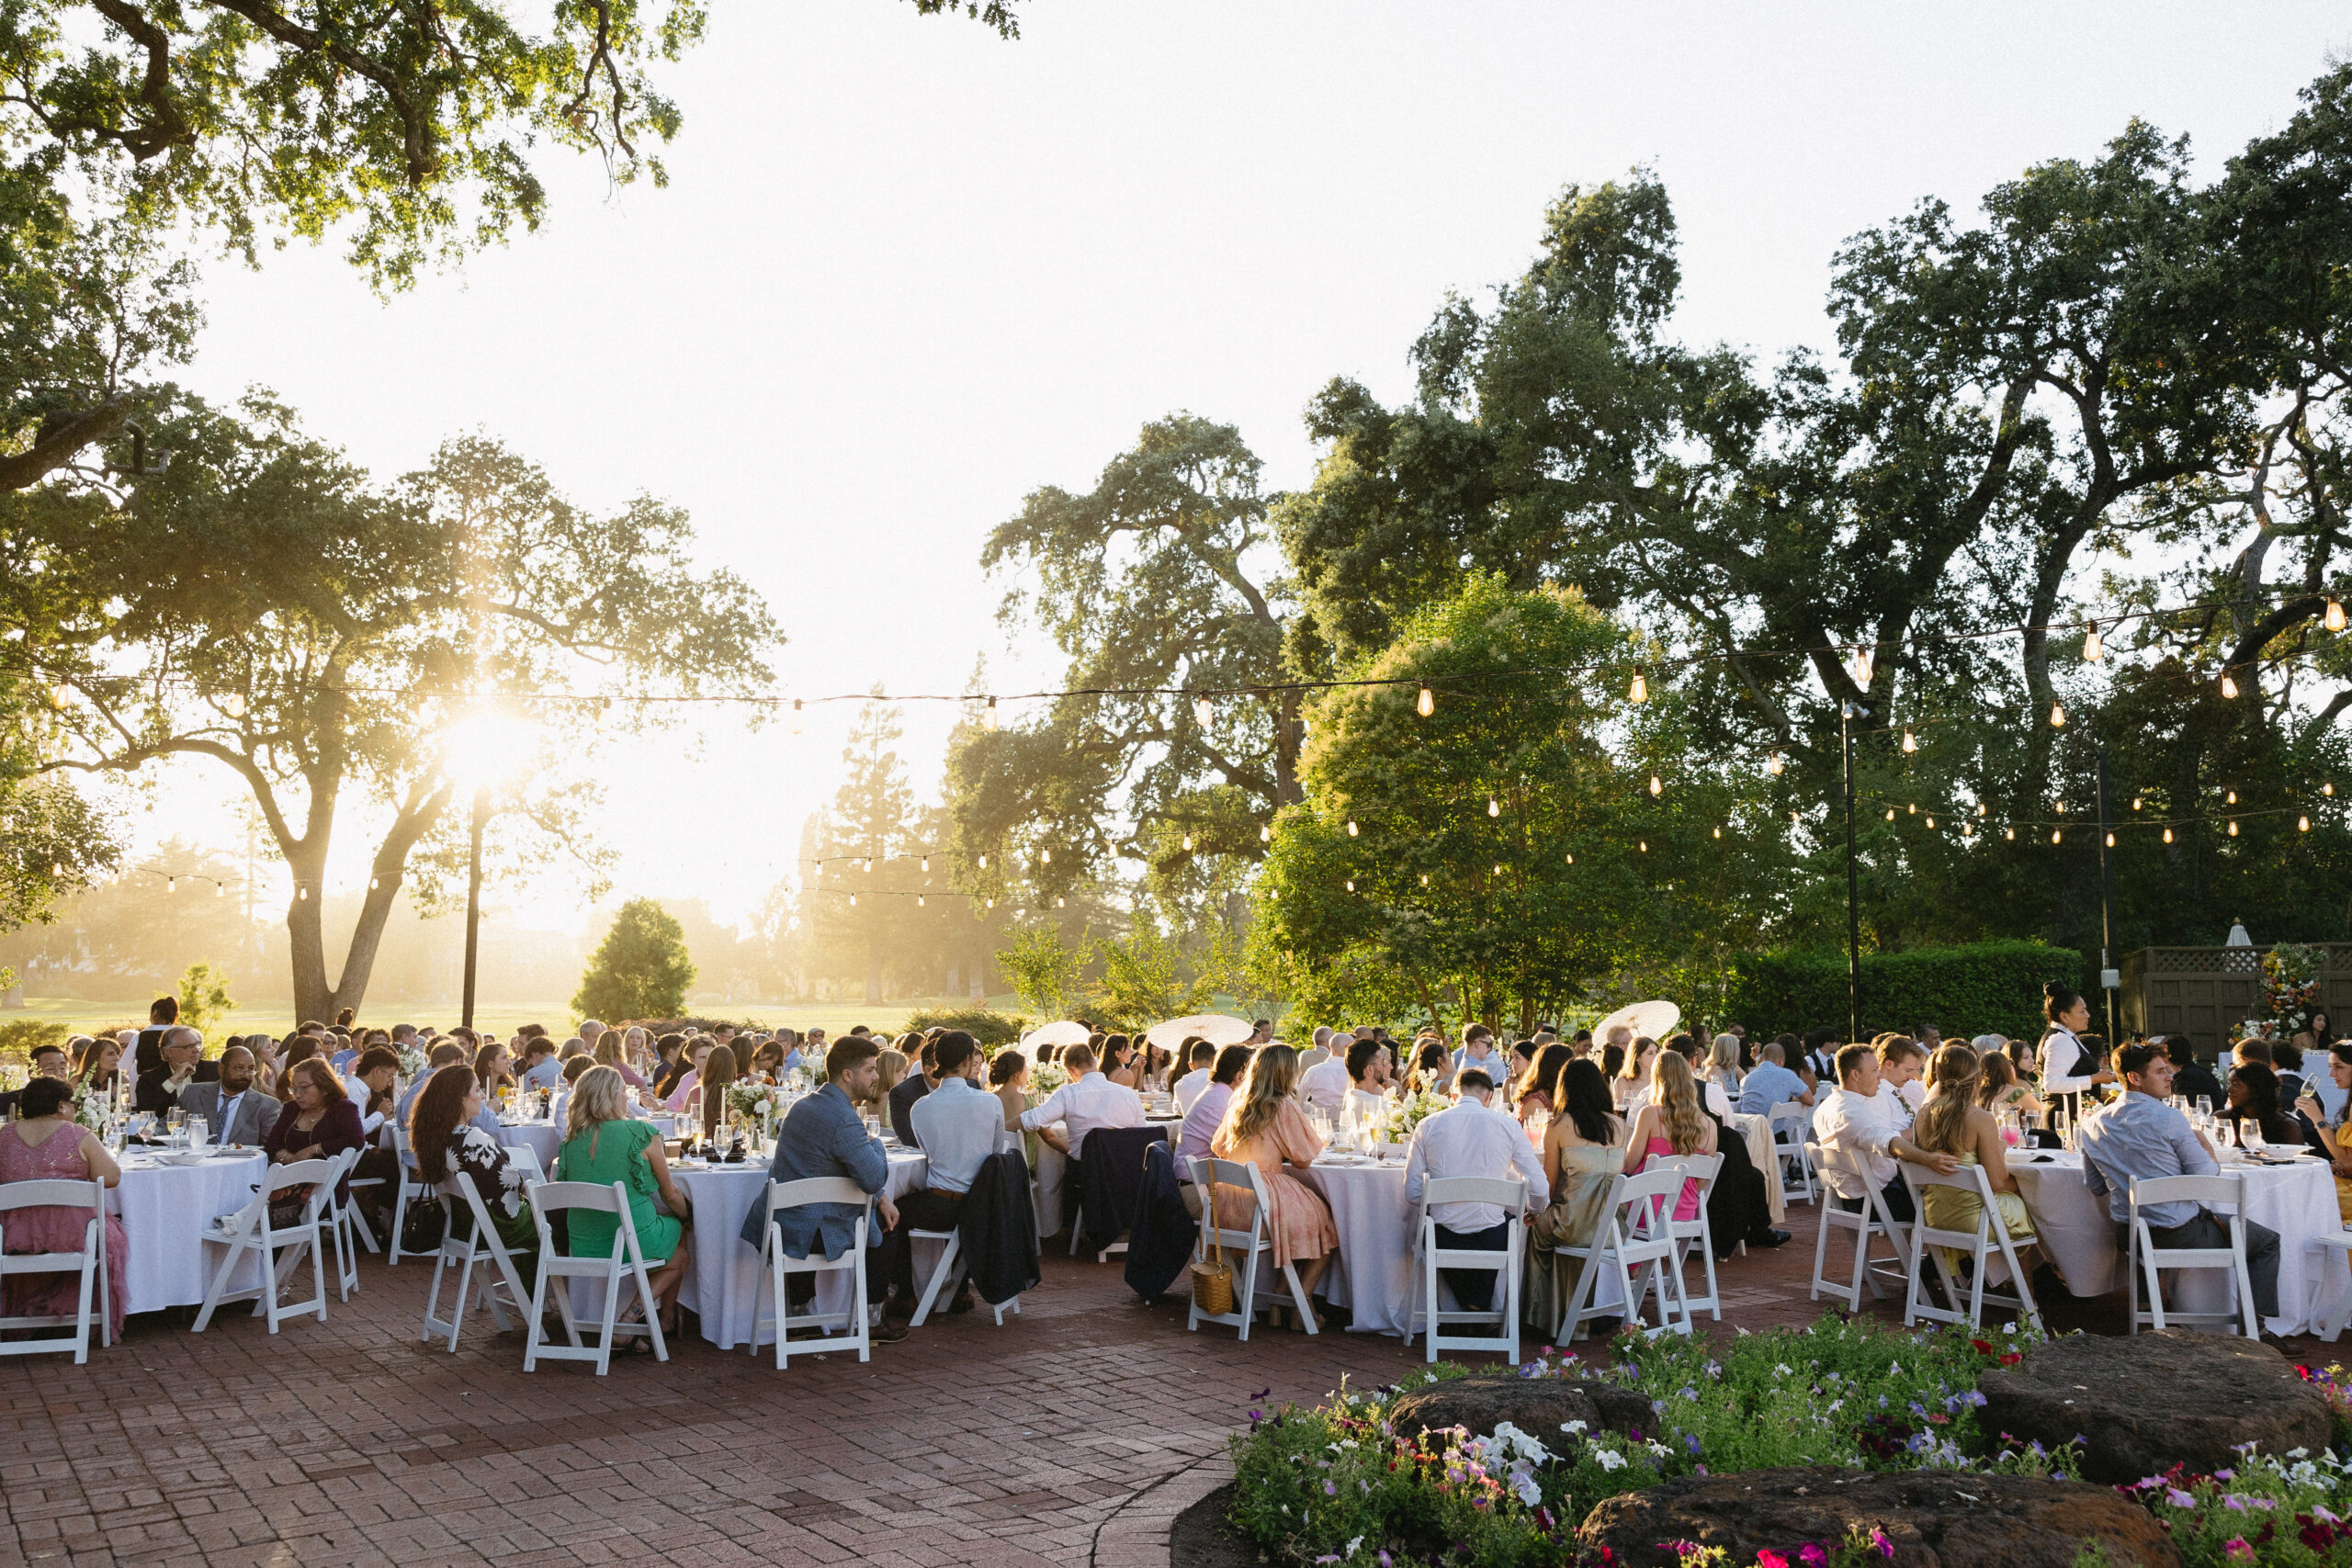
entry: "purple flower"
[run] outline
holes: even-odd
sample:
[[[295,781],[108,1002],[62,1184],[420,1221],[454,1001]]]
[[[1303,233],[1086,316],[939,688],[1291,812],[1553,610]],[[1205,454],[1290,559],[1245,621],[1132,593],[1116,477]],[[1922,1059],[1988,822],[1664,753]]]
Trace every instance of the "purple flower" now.
[[[1877,1548],[1883,1557],[1891,1560],[1894,1554],[1894,1545],[1880,1528],[1873,1527],[1871,1533],[1871,1544]]]

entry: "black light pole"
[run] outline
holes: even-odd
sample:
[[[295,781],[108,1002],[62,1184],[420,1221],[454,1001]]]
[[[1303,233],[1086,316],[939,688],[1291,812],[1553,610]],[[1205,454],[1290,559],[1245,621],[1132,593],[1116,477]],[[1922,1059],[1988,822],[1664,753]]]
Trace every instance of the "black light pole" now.
[[[2101,951],[2100,983],[2106,998],[2107,1042],[2111,1050],[2117,1043],[2115,1004],[2117,976],[2112,962],[2112,935],[2111,923],[2113,869],[2112,838],[2109,818],[2109,775],[2107,755],[2102,739],[2097,750],[2097,795],[2101,876]]]
[[[473,798],[470,829],[469,881],[461,1015],[462,1027],[472,1029],[475,1010],[483,829],[488,813],[486,789],[477,785]]]
[[[1857,869],[1854,762],[1851,727],[1856,719],[1867,719],[1870,711],[1851,700],[1841,705],[1841,739],[1843,757],[1847,874],[1849,900],[1849,1044],[1862,1039],[1859,1022],[1860,994],[1859,964],[1858,873]]]

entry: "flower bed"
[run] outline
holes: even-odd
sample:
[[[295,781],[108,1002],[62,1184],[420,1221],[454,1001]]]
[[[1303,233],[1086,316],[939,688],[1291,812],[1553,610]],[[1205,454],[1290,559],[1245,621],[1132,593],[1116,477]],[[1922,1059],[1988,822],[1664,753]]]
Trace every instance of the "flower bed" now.
[[[2299,1448],[2282,1456],[2250,1454],[2239,1464],[2201,1477],[2178,1469],[2117,1489],[2140,1499],[2165,1529],[2186,1568],[2233,1568],[2245,1563],[2279,1564],[2284,1568],[2341,1568],[2352,1560],[2352,1469],[2330,1451],[2312,1455]]]
[[[1282,1562],[1404,1565],[1442,1561],[1469,1568],[1514,1568],[1574,1561],[1576,1529],[1599,1501],[1676,1476],[1813,1463],[1882,1470],[1934,1467],[2044,1475],[2075,1473],[2071,1453],[2010,1447],[1976,1427],[1976,1375],[1984,1366],[2014,1360],[2039,1340],[2029,1332],[1903,1331],[1827,1317],[1808,1327],[1738,1336],[1718,1361],[1703,1340],[1620,1336],[1607,1369],[1546,1351],[1521,1370],[1527,1378],[1592,1377],[1635,1388],[1649,1400],[1657,1425],[1632,1432],[1430,1432],[1409,1438],[1391,1429],[1387,1408],[1398,1394],[1468,1370],[1444,1365],[1369,1395],[1344,1388],[1320,1407],[1250,1412],[1250,1432],[1234,1439],[1235,1524]],[[1838,1568],[1876,1554],[1877,1542],[1789,1542],[1784,1559],[1806,1568]]]

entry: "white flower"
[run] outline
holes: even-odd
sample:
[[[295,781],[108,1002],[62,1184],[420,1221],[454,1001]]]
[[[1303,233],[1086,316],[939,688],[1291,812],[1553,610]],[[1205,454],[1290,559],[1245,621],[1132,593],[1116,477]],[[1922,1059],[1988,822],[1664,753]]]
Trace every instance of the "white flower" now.
[[[1563,1432],[1573,1435],[1581,1433],[1587,1430],[1587,1423],[1579,1419],[1570,1421],[1563,1424],[1561,1428]]]
[[[1541,1488],[1530,1472],[1518,1472],[1515,1478],[1515,1489],[1523,1505],[1531,1508],[1537,1506],[1542,1499]],[[1351,1547],[1351,1555],[1354,1550]]]
[[[1363,1537],[1360,1535],[1349,1542],[1343,1554],[1344,1558],[1351,1560],[1355,1556],[1363,1542]]]
[[[1623,1466],[1627,1462],[1623,1457],[1610,1450],[1597,1448],[1593,1450],[1594,1456],[1606,1471],[1612,1472]]]
[[[1774,1374],[1777,1378],[1792,1374],[1792,1369],[1784,1363],[1774,1365]]]

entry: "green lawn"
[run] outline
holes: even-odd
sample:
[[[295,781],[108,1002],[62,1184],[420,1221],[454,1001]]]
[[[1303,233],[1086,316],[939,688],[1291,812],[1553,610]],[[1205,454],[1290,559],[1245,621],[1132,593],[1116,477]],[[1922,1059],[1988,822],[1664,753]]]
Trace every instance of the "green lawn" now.
[[[899,1001],[872,1007],[862,1003],[713,1004],[689,1010],[704,1016],[754,1021],[764,1026],[822,1027],[834,1035],[861,1023],[876,1032],[897,1032],[910,1012],[967,1003],[943,999]],[[133,1003],[105,1003],[74,998],[30,998],[23,1010],[0,1012],[0,1022],[34,1019],[55,1020],[74,1032],[91,1032],[101,1027],[142,1025],[146,1010]],[[508,1033],[526,1023],[537,1022],[560,1032],[574,1021],[567,1002],[548,1002],[478,1006],[476,1027]],[[282,1037],[299,1021],[283,1005],[258,1004],[238,1008],[207,1032],[213,1039],[264,1031]],[[455,1004],[387,1004],[362,1009],[361,1022],[384,1028],[402,1021],[447,1027],[459,1021]],[[991,998],[990,1006],[1018,1012],[1017,997]]]

